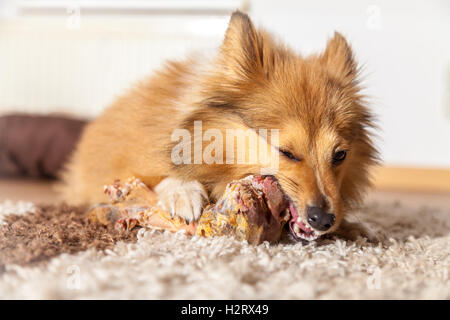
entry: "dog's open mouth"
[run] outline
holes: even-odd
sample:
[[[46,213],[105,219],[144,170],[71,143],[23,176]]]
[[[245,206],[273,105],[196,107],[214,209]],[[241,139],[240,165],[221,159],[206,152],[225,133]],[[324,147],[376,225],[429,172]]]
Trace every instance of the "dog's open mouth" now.
[[[275,212],[281,212],[282,207],[289,209],[290,217],[288,221],[290,232],[297,240],[303,240],[310,241],[315,240],[324,232],[317,231],[308,226],[308,223],[301,218],[297,210],[293,201],[289,198],[281,187],[276,178],[272,176],[271,179],[264,179],[261,177],[254,180],[254,176],[250,176],[253,184],[260,189],[265,189],[258,184],[269,181],[275,181],[276,183],[267,184],[266,188],[266,193],[268,200],[269,208]],[[279,196],[284,197],[284,199],[280,199]]]
[[[291,218],[289,222],[289,226],[291,233],[296,239],[300,239],[310,241],[317,239],[319,236],[318,232],[308,227],[306,222],[301,219],[292,201],[289,201],[289,209],[291,216]]]
[[[262,194],[266,199],[269,208],[273,215],[279,216],[283,212],[288,211],[289,215],[282,220],[288,221],[290,232],[297,240],[302,240],[311,241],[316,239],[324,233],[316,230],[314,230],[308,226],[308,223],[301,218],[293,202],[282,189],[276,178],[272,176],[254,176],[252,175],[245,178],[250,180],[253,186],[258,190],[263,190]]]

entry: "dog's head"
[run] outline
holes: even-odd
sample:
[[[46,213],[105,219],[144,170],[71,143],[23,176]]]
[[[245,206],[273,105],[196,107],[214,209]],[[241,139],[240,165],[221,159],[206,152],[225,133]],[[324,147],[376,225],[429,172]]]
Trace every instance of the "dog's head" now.
[[[352,51],[343,36],[337,33],[329,41],[323,53],[306,57],[302,57],[276,41],[263,30],[256,30],[247,15],[236,11],[232,16],[221,50],[218,72],[207,82],[208,107],[240,118],[250,128],[279,128],[279,168],[276,175],[283,189],[291,201],[291,212],[295,219],[290,226],[300,238],[311,239],[336,229],[346,211],[354,204],[358,203],[369,184],[368,167],[377,162],[377,152],[370,138],[373,121],[371,113],[366,107],[357,80],[358,70]]]

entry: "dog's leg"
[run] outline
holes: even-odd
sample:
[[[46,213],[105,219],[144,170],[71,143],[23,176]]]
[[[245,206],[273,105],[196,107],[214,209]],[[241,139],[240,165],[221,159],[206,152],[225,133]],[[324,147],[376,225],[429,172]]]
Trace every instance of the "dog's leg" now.
[[[333,232],[333,234],[348,240],[355,241],[359,237],[367,238],[369,242],[377,243],[378,242],[382,242],[384,239],[383,235],[372,230],[366,225],[362,223],[358,222],[351,222],[344,219],[337,230]]]
[[[204,203],[208,201],[208,196],[206,191],[202,184],[197,181],[184,181],[176,178],[168,177],[159,183],[154,189],[158,195],[159,199],[159,205],[165,210],[169,212],[174,216],[178,216],[184,219],[187,223],[198,220],[201,215]]]

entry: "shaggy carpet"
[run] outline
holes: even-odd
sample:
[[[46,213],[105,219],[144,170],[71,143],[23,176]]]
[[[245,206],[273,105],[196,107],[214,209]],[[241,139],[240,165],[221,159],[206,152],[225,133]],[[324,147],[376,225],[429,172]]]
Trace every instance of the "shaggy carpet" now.
[[[450,213],[428,208],[407,209],[395,203],[388,207],[371,203],[350,216],[356,221],[363,221],[382,241],[373,243],[362,237],[352,240],[335,236],[305,244],[285,238],[277,244],[253,246],[225,237],[210,239],[186,236],[183,232],[173,233],[142,229],[126,234],[118,234],[114,230],[90,224],[86,219],[83,208],[64,206],[36,206],[30,203],[17,203],[5,202],[0,204],[0,298],[53,299],[270,299],[450,299],[450,282],[448,274],[450,266]]]

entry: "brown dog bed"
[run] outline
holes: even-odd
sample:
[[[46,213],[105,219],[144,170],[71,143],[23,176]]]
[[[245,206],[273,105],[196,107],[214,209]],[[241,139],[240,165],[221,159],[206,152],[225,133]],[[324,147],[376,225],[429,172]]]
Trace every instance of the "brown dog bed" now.
[[[63,116],[52,116],[17,114],[12,114],[0,117],[0,177],[5,177],[26,176],[40,178],[55,178],[70,154],[73,150],[84,127],[87,121]]]

